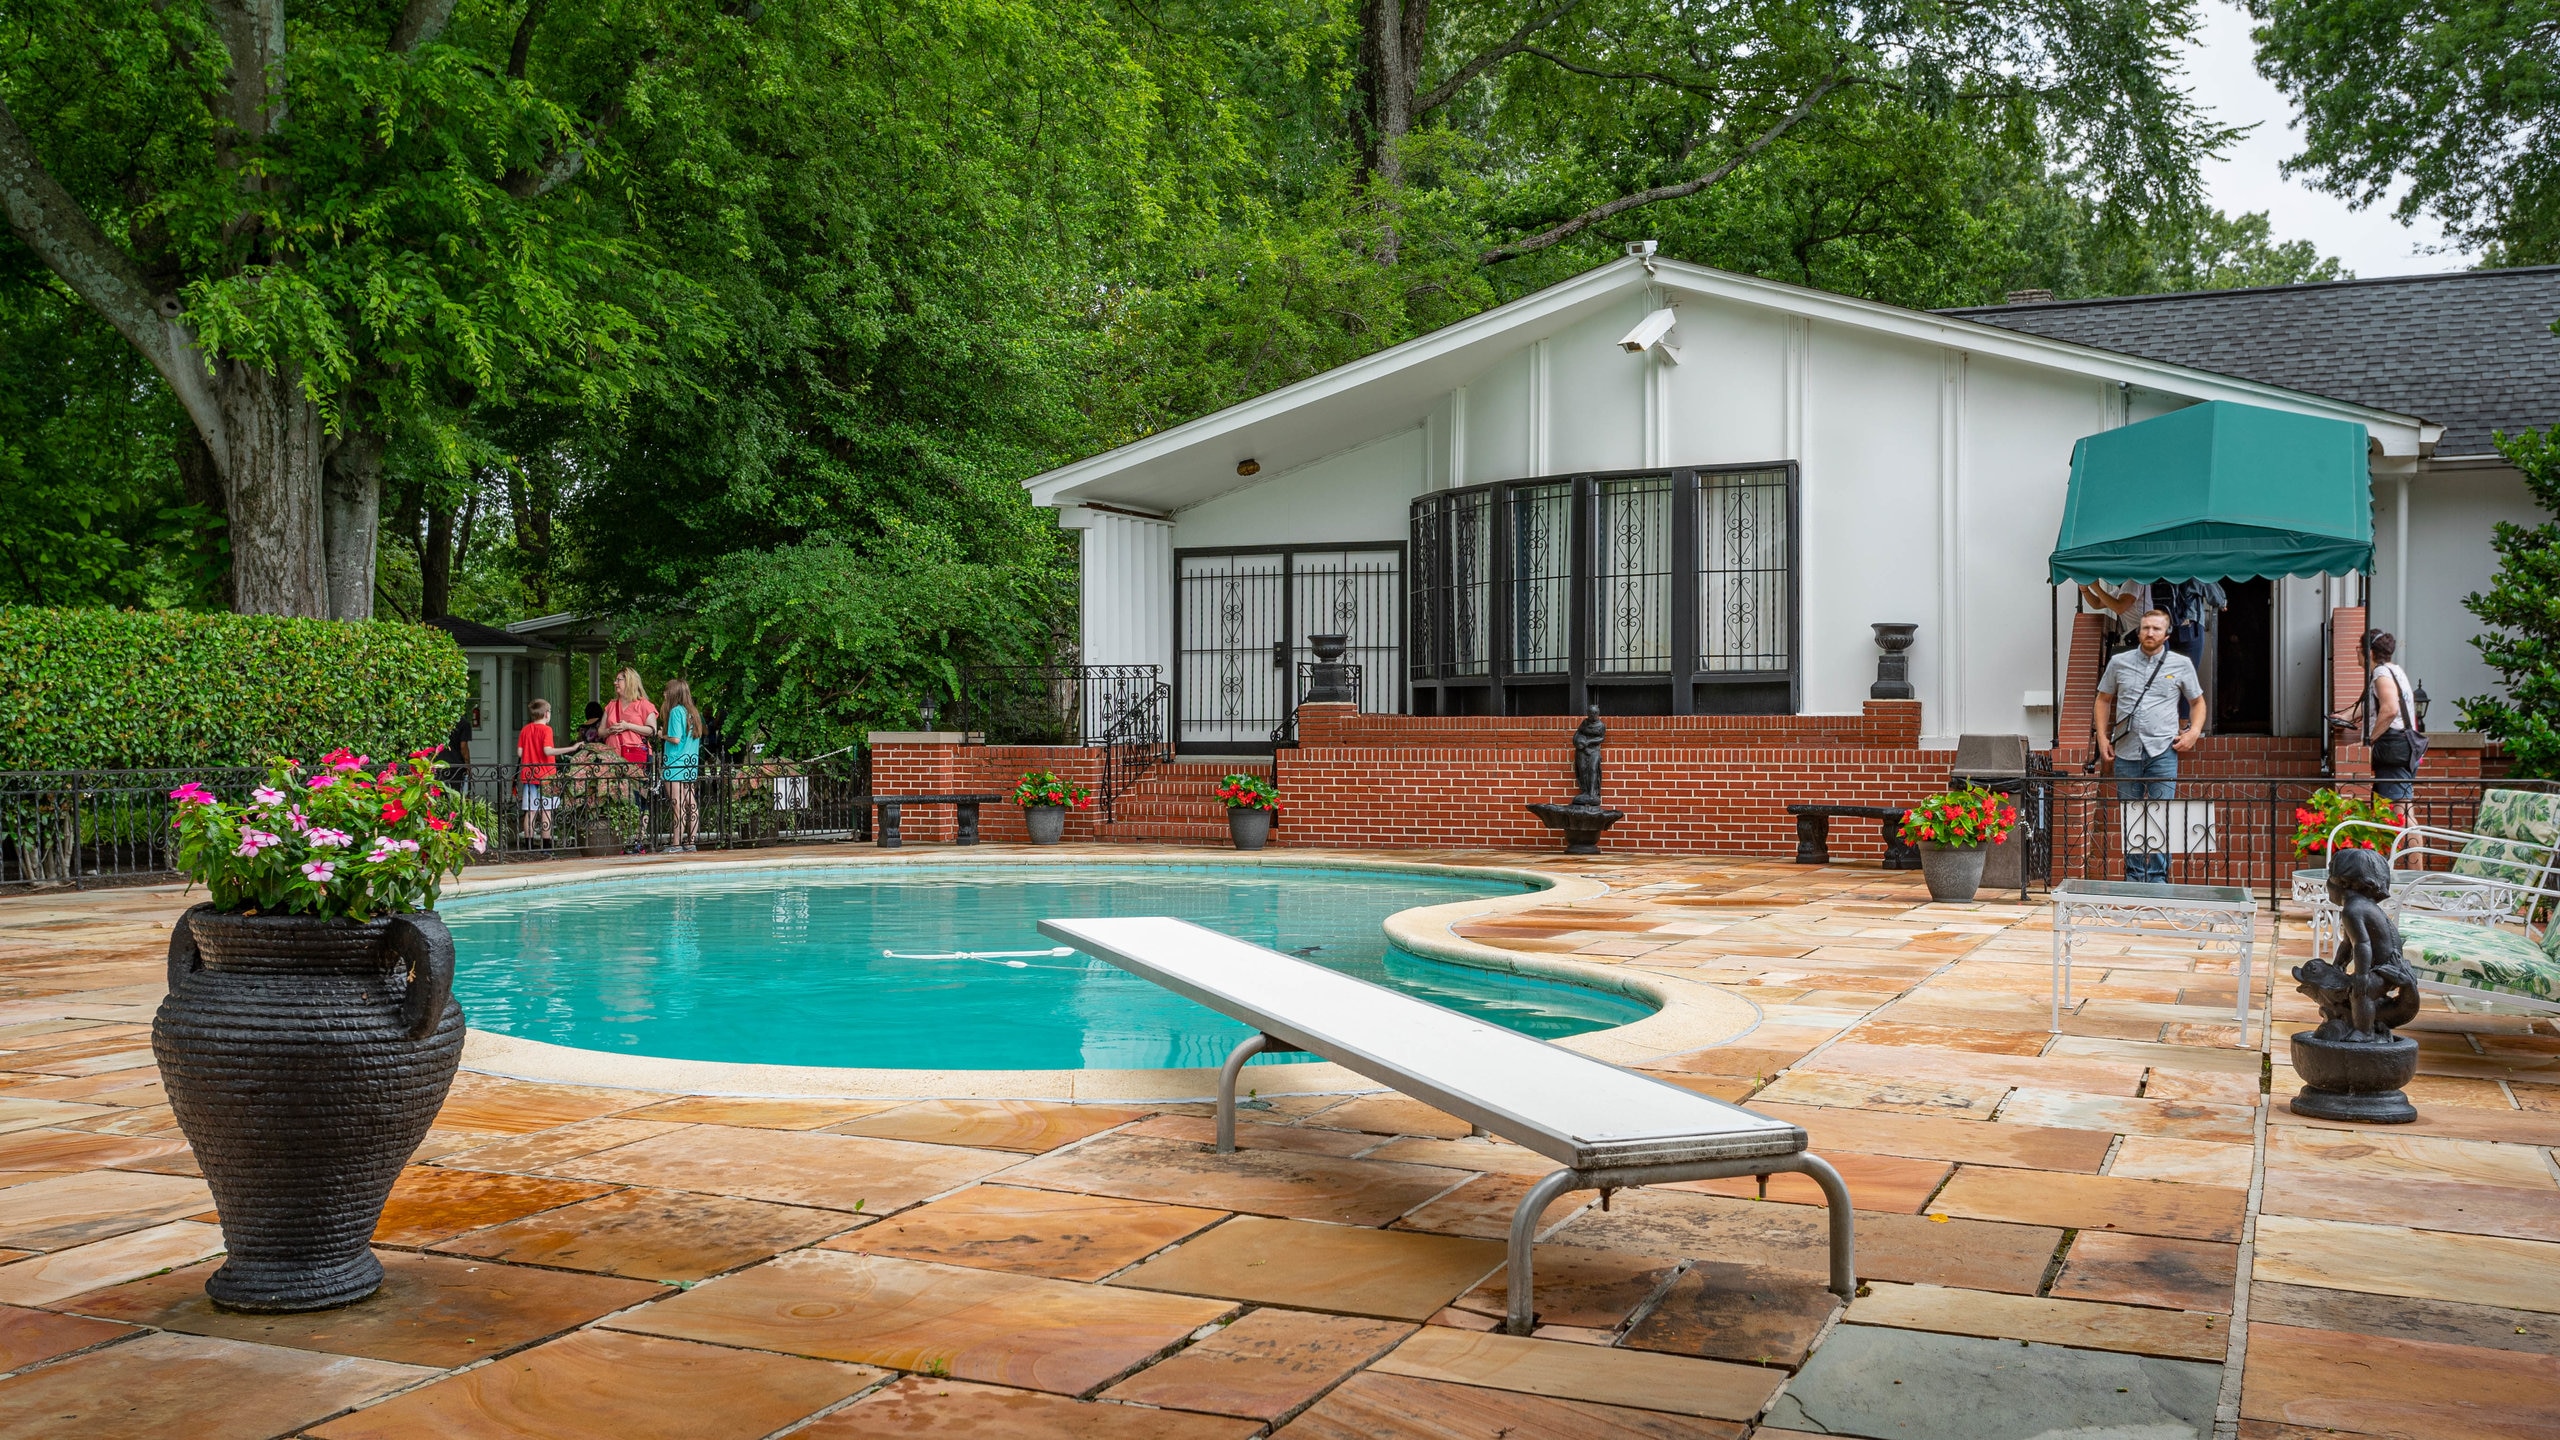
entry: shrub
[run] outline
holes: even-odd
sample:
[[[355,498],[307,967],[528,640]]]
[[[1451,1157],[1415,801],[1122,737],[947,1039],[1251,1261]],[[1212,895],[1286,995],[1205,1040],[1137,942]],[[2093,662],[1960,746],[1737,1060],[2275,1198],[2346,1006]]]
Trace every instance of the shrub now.
[[[348,622],[230,614],[0,607],[0,771],[263,766],[274,755],[310,758],[337,747],[393,756],[440,744],[469,698],[469,672],[458,646],[440,630],[392,622]]]
[[[2400,818],[2391,801],[2379,796],[2362,797],[2346,795],[2333,788],[2321,788],[2295,810],[2297,828],[2292,845],[2296,859],[2324,856],[2331,833],[2338,825],[2349,820],[2370,821],[2376,828],[2352,831],[2337,838],[2340,848],[2376,849],[2390,838],[2382,826],[2399,826]]]

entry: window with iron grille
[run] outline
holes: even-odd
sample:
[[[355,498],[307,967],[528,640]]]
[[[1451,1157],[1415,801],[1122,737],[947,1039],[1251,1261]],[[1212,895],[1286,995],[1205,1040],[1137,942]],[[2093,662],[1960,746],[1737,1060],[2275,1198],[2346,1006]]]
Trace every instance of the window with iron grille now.
[[[1709,673],[1785,673],[1792,667],[1792,541],[1788,474],[1784,469],[1700,474],[1696,516],[1698,643],[1697,670]]]
[[[1597,701],[1681,713],[1786,713],[1797,703],[1795,467],[1783,464],[1666,470],[1501,482],[1421,496],[1411,506],[1411,678],[1439,689],[1431,713],[1526,713],[1514,707]]]

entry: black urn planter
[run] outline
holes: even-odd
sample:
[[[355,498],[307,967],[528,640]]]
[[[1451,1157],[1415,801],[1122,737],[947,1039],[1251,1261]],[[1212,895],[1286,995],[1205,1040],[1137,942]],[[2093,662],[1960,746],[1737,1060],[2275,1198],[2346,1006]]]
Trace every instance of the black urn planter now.
[[[359,1301],[379,1288],[384,1273],[369,1244],[394,1181],[427,1132],[456,1074],[466,1025],[452,994],[453,946],[444,924],[431,912],[361,922],[301,916],[234,915],[201,904],[181,917],[171,940],[167,997],[154,1020],[153,1047],[176,1120],[193,1147],[217,1208],[229,1256],[205,1286],[216,1305],[271,1314],[326,1309]]]
[[[2378,1124],[2411,1124],[2420,1117],[2403,1089],[2416,1076],[2420,1048],[2411,1036],[2386,1036],[2370,1041],[2326,1040],[2307,1030],[2290,1036],[2290,1058],[2303,1086],[2288,1106],[2293,1112],[2315,1118]]]

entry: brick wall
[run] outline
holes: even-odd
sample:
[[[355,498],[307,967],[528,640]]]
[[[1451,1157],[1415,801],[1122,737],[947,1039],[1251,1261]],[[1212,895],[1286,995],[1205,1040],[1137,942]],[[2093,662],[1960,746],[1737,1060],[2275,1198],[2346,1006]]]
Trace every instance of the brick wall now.
[[[1611,754],[1621,746],[1647,745],[1734,748],[1912,748],[1918,744],[1922,710],[1918,701],[1867,700],[1862,715],[1682,716],[1606,716]],[[1514,748],[1562,746],[1581,720],[1573,716],[1482,717],[1431,717],[1360,713],[1350,705],[1312,705],[1299,709],[1299,747],[1378,749]]]
[[[1792,855],[1796,827],[1786,803],[1906,804],[1944,787],[1955,754],[1917,749],[1921,707],[1914,701],[1870,701],[1861,717],[1612,717],[1604,762],[1604,801],[1628,815],[1604,836],[1603,847],[1697,853]],[[1575,793],[1568,738],[1573,717],[1447,718],[1357,715],[1345,707],[1304,707],[1300,713],[1300,747],[1279,755],[1278,778],[1286,808],[1273,843],[1300,846],[1560,848],[1562,841],[1524,808],[1533,801],[1567,801]],[[1876,823],[1843,820],[1832,827],[1832,853],[1839,859],[1881,859],[1882,840]]]
[[[872,744],[872,788],[875,794],[999,794],[1009,796],[1027,771],[1046,769],[1099,795],[1101,751],[1087,748],[1024,746],[969,746],[955,742],[902,742]],[[901,815],[902,838],[919,842],[947,842],[954,838],[956,815],[950,805],[905,809]],[[989,842],[1028,842],[1026,824],[1020,809],[1007,802],[982,806],[980,838]],[[1101,812],[1069,811],[1065,839],[1092,840]]]

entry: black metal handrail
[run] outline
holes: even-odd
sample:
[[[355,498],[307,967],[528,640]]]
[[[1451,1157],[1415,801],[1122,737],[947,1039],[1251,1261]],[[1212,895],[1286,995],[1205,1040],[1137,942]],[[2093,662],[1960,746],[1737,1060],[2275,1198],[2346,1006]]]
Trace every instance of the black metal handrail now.
[[[1100,803],[1106,820],[1116,813],[1116,799],[1152,769],[1171,760],[1172,746],[1168,723],[1171,704],[1171,686],[1160,681],[1142,692],[1130,695],[1109,716],[1099,738],[1102,759]]]
[[[948,716],[955,727],[988,745],[1104,746],[1115,731],[1127,729],[1124,717],[1145,707],[1152,692],[1164,683],[1160,667],[1153,664],[1065,665],[964,668]]]

